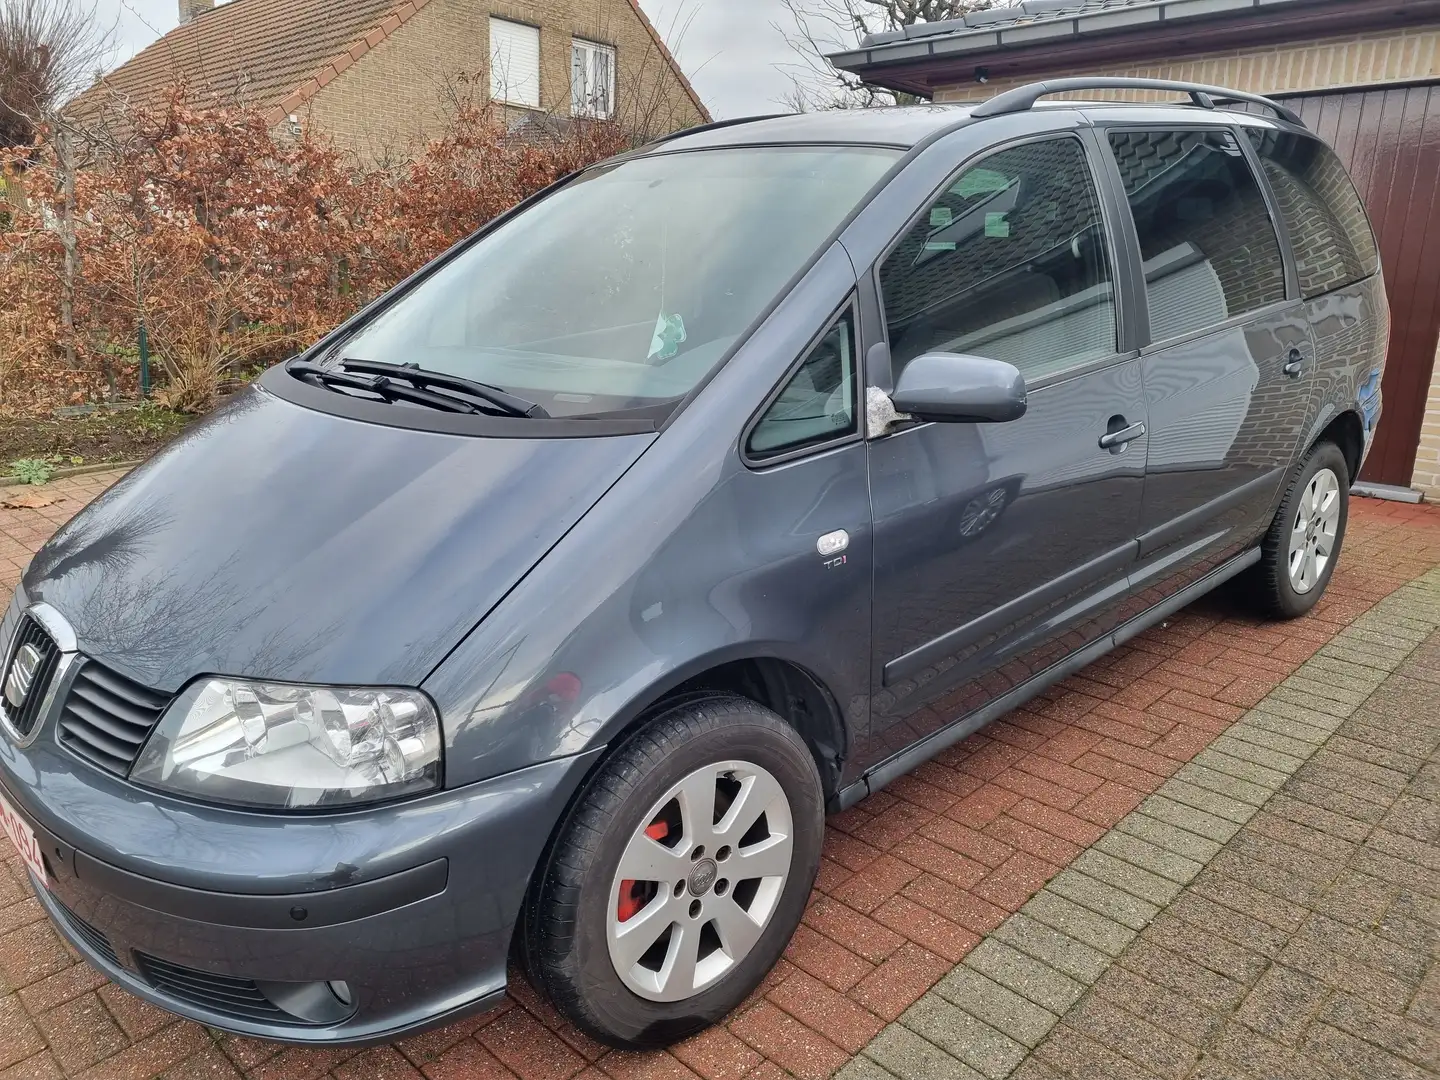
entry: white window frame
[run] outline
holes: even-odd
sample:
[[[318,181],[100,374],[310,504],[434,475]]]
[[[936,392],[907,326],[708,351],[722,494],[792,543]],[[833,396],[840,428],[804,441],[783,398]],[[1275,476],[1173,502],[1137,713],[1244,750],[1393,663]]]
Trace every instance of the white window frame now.
[[[571,94],[572,116],[607,120],[613,118],[615,106],[616,49],[612,46],[580,38],[573,38],[571,60]]]
[[[489,21],[491,62],[490,73],[490,91],[492,100],[507,104],[536,109],[541,107],[540,64],[540,29],[532,25],[492,16]]]

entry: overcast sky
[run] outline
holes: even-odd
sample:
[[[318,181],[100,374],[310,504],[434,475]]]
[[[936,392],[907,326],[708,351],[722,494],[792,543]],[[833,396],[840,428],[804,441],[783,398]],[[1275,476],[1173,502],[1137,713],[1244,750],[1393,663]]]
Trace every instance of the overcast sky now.
[[[717,119],[777,111],[777,103],[790,85],[787,74],[776,66],[788,63],[792,56],[782,35],[772,27],[784,14],[779,0],[641,0],[643,8],[668,42],[678,49],[679,60]],[[95,0],[102,19],[116,24],[117,64],[177,24],[178,0]]]

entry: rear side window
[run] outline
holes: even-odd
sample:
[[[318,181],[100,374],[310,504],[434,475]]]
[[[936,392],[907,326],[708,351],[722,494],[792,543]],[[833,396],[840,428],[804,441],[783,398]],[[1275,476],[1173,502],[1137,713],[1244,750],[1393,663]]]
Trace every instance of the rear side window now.
[[[1109,135],[1135,222],[1144,265],[1152,341],[1163,342],[1286,299],[1283,260],[1278,238],[1258,183],[1234,135],[1224,131],[1184,130],[1112,131]]]
[[[1116,348],[1116,318],[1112,278],[1096,189],[1081,143],[1066,137],[1006,148],[962,172],[916,222],[881,266],[880,275],[895,376],[913,359],[926,352],[967,353],[1011,362],[1031,382],[1111,356]]]
[[[753,429],[747,444],[747,452],[752,459],[761,460],[820,445],[857,433],[855,342],[853,313],[847,310],[826,332]]]
[[[1334,152],[1317,138],[1278,130],[1247,129],[1247,133],[1260,157],[1288,231],[1296,262],[1303,296],[1308,299],[1345,286],[1375,274],[1379,264],[1375,241],[1363,205],[1347,172]]]

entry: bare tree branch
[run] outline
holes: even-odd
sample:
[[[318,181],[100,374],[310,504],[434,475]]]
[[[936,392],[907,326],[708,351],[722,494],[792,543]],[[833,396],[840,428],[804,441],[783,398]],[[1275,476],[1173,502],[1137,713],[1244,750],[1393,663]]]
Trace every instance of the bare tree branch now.
[[[865,35],[901,29],[920,23],[959,19],[969,12],[1010,5],[1016,0],[781,0],[786,17],[774,26],[784,37],[796,59],[783,66],[793,85],[780,103],[796,111],[876,107],[908,102],[914,98],[868,84],[851,73],[835,69],[826,58],[827,54],[857,48]]]
[[[0,146],[27,145],[34,141],[37,131],[66,101],[95,80],[113,50],[113,27],[107,29],[99,23],[94,0],[87,4],[79,0],[0,0]]]

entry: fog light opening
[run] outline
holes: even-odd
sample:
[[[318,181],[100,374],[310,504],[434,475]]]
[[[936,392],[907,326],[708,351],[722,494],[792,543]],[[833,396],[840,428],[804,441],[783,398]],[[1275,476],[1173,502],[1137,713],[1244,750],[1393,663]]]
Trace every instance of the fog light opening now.
[[[346,981],[332,980],[303,983],[273,982],[257,982],[256,986],[269,1002],[289,1016],[288,1022],[299,1022],[318,1025],[339,1023],[355,1013],[354,992]]]

